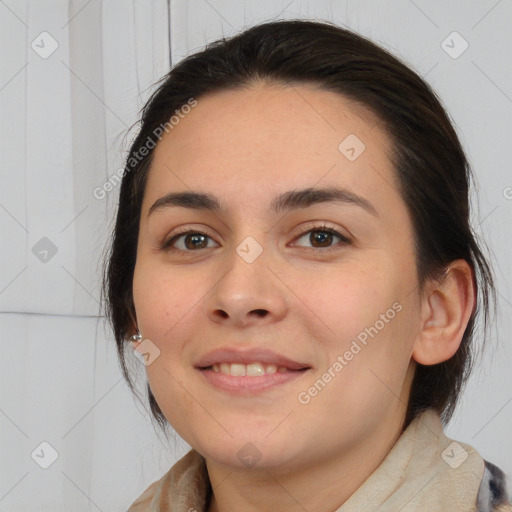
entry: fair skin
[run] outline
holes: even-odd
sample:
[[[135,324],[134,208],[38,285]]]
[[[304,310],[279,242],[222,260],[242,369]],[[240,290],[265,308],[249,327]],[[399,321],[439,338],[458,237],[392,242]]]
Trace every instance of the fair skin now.
[[[143,199],[133,290],[138,328],[161,352],[146,368],[149,382],[159,406],[174,429],[205,458],[214,493],[208,511],[333,511],[342,505],[381,463],[401,435],[415,363],[433,364],[449,359],[457,350],[475,302],[471,269],[464,260],[453,261],[443,282],[429,282],[419,293],[411,219],[399,192],[389,158],[390,139],[369,113],[342,96],[303,85],[291,87],[257,84],[247,89],[220,93],[198,98],[198,104],[157,144]],[[266,348],[305,365],[291,379],[259,391],[249,388],[237,392],[215,386],[196,363],[209,352],[223,346],[242,351],[248,348]],[[369,207],[349,201],[317,203],[276,213],[270,203],[278,195],[298,188],[340,188],[365,199]],[[149,210],[156,201],[170,192],[193,192],[215,195],[223,208],[217,211],[179,206]],[[332,367],[363,331],[375,325],[378,331],[339,371]],[[337,148],[349,134],[356,134],[366,149],[352,162]],[[250,263],[235,249],[250,236],[261,246],[262,253]],[[298,400],[331,368],[329,382],[305,404]],[[174,248],[160,249],[158,244],[178,234],[178,230],[193,232],[175,240]],[[350,240],[349,244],[317,227],[324,224]],[[402,308],[385,322],[375,323],[395,305]],[[239,455],[248,451],[257,461],[249,464]],[[206,238],[193,239],[198,232],[207,234]],[[237,380],[254,378],[225,376]]]

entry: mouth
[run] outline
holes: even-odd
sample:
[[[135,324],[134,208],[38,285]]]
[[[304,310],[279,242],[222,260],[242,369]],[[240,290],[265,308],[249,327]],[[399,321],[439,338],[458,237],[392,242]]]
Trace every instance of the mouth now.
[[[202,358],[195,364],[195,368],[200,371],[208,383],[219,389],[235,393],[240,392],[245,393],[263,391],[291,381],[307,373],[311,366],[291,359],[271,351],[255,349],[243,350],[226,348],[211,352]]]
[[[217,373],[220,373],[237,377],[241,376],[254,377],[265,375],[271,375],[277,373],[282,373],[290,371],[302,371],[308,368],[292,369],[285,366],[278,366],[275,364],[268,364],[260,362],[255,362],[248,364],[222,362],[224,363],[216,363],[204,369],[209,369]]]

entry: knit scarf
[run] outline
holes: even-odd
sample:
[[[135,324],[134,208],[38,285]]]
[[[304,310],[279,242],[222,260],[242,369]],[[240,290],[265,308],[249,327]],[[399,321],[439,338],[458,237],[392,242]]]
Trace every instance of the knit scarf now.
[[[508,500],[504,485],[505,475],[499,468],[486,462],[472,446],[454,441],[445,436],[439,414],[432,409],[427,409],[418,415],[405,430],[380,465],[336,512],[434,512],[438,511],[463,512],[512,512],[512,506]],[[211,488],[204,458],[196,450],[191,450],[181,459],[159,480],[155,482],[133,503],[127,512],[206,512],[209,503]]]

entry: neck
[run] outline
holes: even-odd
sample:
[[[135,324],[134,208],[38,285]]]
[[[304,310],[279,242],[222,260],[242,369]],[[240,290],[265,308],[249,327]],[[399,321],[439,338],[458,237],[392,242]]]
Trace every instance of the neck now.
[[[207,459],[206,464],[213,491],[208,512],[232,512],[242,510],[246,512],[262,512],[279,510],[289,512],[324,512],[328,510],[336,510],[347,501],[350,497],[379,466],[401,435],[405,412],[399,403],[397,410],[393,411],[371,436],[339,452],[318,455],[316,461],[308,461],[301,466],[295,466],[293,470],[284,471],[278,467],[258,469],[244,469],[229,467]]]

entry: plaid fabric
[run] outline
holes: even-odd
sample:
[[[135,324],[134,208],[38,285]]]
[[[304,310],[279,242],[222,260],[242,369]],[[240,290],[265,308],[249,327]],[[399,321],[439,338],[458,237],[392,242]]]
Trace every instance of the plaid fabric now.
[[[485,469],[478,492],[477,503],[477,512],[512,512],[511,493],[510,489],[512,488],[511,480],[501,469],[484,459]]]

